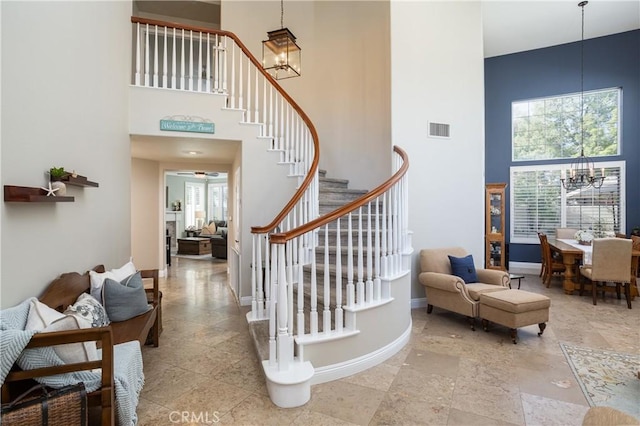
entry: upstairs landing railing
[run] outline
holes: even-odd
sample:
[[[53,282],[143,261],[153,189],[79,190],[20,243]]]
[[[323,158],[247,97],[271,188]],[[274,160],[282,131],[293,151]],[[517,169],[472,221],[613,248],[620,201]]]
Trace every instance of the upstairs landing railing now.
[[[183,91],[203,92],[224,95],[227,99],[227,108],[243,111],[243,122],[260,125],[260,137],[269,140],[269,150],[280,152],[280,163],[289,165],[289,175],[299,177],[299,186],[291,199],[269,224],[250,228],[255,238],[261,238],[268,247],[270,232],[291,230],[318,217],[318,182],[319,140],[315,127],[304,111],[262,67],[260,63],[234,33],[224,31],[133,17],[133,67],[132,84],[136,86]],[[252,308],[250,319],[266,318],[265,308],[271,304],[269,290],[265,292],[261,289],[252,295]],[[268,256],[262,256],[254,249],[252,264],[256,265],[268,260]],[[258,288],[254,281],[251,288]]]

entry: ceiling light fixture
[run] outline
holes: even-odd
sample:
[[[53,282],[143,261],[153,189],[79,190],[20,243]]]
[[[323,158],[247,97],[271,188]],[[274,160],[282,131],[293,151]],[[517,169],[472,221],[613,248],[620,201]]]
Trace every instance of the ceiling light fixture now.
[[[284,0],[281,0],[281,29],[271,31],[267,31],[268,39],[262,41],[262,63],[265,70],[277,80],[300,76],[301,74],[301,49],[296,43],[296,38],[290,30],[284,26],[283,22],[284,12]]]
[[[580,155],[572,162],[568,177],[565,176],[565,172],[563,169],[561,181],[566,190],[577,190],[587,188],[591,186],[597,189],[601,187],[605,179],[604,168],[602,168],[599,178],[595,176],[594,162],[584,154],[584,117],[585,113],[584,100],[584,8],[588,3],[588,1],[581,1],[578,5],[582,10],[582,26],[581,49],[581,87],[580,100],[581,108],[580,112],[581,116],[581,137],[580,141],[581,147]]]

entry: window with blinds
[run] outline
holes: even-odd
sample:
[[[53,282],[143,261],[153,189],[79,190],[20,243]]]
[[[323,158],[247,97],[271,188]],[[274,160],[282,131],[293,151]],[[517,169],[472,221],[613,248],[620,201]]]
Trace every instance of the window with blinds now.
[[[205,201],[204,197],[205,187],[204,183],[185,182],[185,204],[184,208],[185,214],[185,227],[196,227],[197,221],[196,222],[195,212],[205,210]]]
[[[584,190],[566,191],[560,181],[562,172],[570,168],[570,164],[537,165],[533,166],[515,166],[510,168],[510,242],[538,244],[537,232],[543,232],[553,236],[556,228],[563,227],[592,230],[597,235],[611,235],[625,228],[624,201],[624,171],[625,161],[595,163],[596,168],[603,169],[606,177],[602,187],[597,189],[591,187]]]

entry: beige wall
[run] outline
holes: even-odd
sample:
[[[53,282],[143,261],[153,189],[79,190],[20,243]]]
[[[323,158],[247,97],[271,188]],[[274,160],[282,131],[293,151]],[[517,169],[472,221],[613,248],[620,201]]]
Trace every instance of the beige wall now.
[[[164,219],[164,211],[159,210],[156,206],[163,205],[164,199],[162,192],[163,185],[158,185],[160,173],[158,162],[154,161],[137,159],[133,158],[131,162],[131,244],[133,260],[138,269],[164,269],[164,253],[157,254],[157,247],[164,247],[163,234],[157,230],[163,227],[161,223]]]
[[[391,152],[389,1],[294,1],[285,3],[284,24],[294,33],[302,50],[302,76],[280,81],[281,85],[296,100],[310,117],[319,132],[321,147],[320,167],[328,171],[328,176],[349,179],[351,188],[372,189],[389,176]],[[236,33],[257,58],[261,58],[261,41],[266,38],[266,32],[280,27],[280,1],[256,1],[226,0],[222,2],[221,27]]]
[[[46,285],[61,273],[71,271],[83,272],[102,262],[109,268],[122,266],[131,256],[130,201],[130,161],[127,116],[127,92],[130,79],[130,25],[131,3],[127,1],[62,2],[1,2],[2,68],[1,119],[2,123],[1,172],[2,184],[40,187],[46,183],[45,171],[54,166],[63,166],[99,183],[99,188],[70,187],[67,192],[75,197],[75,203],[1,203],[1,257],[0,306],[4,308],[18,303],[28,297],[39,295]]]

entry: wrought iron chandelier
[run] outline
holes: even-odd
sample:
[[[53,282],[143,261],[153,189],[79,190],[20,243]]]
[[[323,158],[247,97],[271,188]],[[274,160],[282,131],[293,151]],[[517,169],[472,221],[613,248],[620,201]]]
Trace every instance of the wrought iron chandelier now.
[[[263,68],[267,71],[277,80],[300,76],[301,72],[301,49],[296,43],[296,38],[290,30],[284,26],[283,22],[284,10],[283,0],[281,0],[281,29],[266,32],[269,39],[262,41],[262,58]]]
[[[601,169],[601,175],[596,178],[593,160],[584,154],[584,60],[584,8],[588,3],[588,1],[581,1],[578,5],[582,10],[582,24],[581,47],[581,93],[580,97],[581,107],[581,147],[580,156],[573,161],[568,172],[569,176],[566,176],[563,169],[561,181],[565,189],[570,191],[574,190],[587,188],[591,186],[597,189],[601,187],[605,178],[604,169]]]

